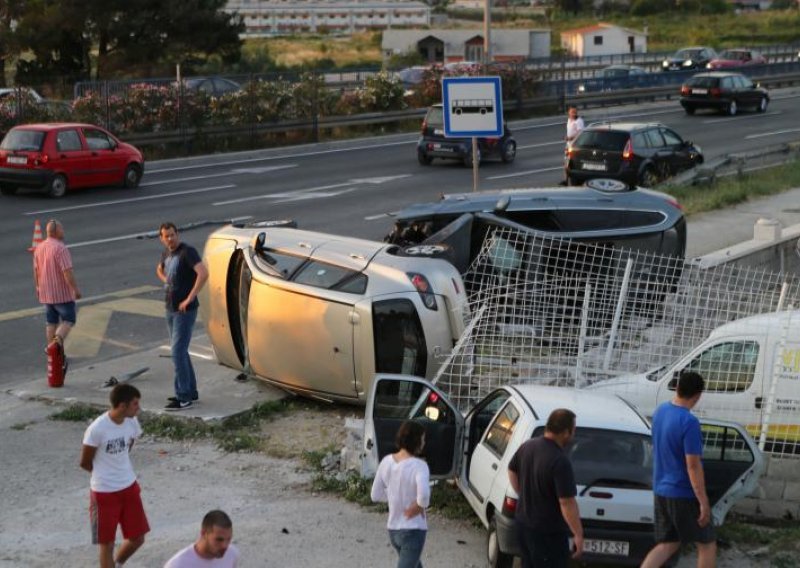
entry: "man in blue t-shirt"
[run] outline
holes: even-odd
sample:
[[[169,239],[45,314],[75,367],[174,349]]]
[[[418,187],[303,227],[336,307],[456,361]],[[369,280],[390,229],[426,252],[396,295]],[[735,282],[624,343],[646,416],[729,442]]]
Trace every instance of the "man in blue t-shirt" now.
[[[175,225],[169,221],[161,225],[159,231],[160,240],[165,247],[156,270],[157,276],[165,285],[166,316],[171,343],[171,350],[175,373],[174,382],[175,396],[170,398],[165,408],[169,411],[183,410],[191,407],[198,398],[196,378],[188,351],[199,304],[197,296],[208,278],[208,272],[195,248],[181,242]]]
[[[696,372],[685,372],[679,376],[675,398],[658,406],[652,418],[652,436],[654,449],[653,482],[655,513],[655,525],[654,529],[656,545],[648,554],[641,566],[645,568],[661,567],[680,547],[681,543],[694,542],[698,552],[697,567],[714,567],[716,560],[716,540],[711,519],[711,509],[705,486],[704,472],[701,460],[703,445],[699,420],[690,411],[698,402],[704,389],[704,379]]]

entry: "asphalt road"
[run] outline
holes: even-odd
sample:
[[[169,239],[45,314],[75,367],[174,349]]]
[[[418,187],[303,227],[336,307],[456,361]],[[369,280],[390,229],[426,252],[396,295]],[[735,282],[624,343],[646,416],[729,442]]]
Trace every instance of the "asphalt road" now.
[[[180,226],[200,225],[182,232],[183,239],[201,249],[206,237],[223,220],[234,218],[271,219],[294,218],[302,228],[368,238],[380,239],[392,225],[387,214],[413,202],[436,200],[441,193],[472,190],[472,172],[455,162],[435,161],[430,167],[417,164],[414,147],[418,135],[412,134],[148,163],[140,189],[105,188],[79,191],[57,200],[26,193],[0,198],[0,252],[2,259],[0,306],[0,386],[44,374],[43,321],[32,287],[30,244],[34,220],[57,218],[63,222],[83,296],[79,318],[84,329],[70,337],[73,368],[165,341],[166,333],[159,304],[160,294],[154,269],[162,247],[153,235],[162,221],[171,220]],[[586,122],[610,119],[663,122],[702,147],[707,160],[729,152],[750,150],[800,138],[800,93],[789,90],[775,93],[767,113],[729,117],[708,113],[686,116],[676,101],[585,111]],[[514,164],[487,163],[480,170],[480,189],[491,189],[553,185],[562,178],[564,117],[549,117],[510,123],[518,144],[518,155]]]

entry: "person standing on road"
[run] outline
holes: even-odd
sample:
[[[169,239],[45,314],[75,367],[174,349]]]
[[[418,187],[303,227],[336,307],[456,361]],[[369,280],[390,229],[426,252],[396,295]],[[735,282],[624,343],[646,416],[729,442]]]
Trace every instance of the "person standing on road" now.
[[[389,514],[387,525],[391,544],[399,554],[397,568],[422,568],[421,557],[427,534],[426,510],[430,500],[429,469],[427,463],[418,457],[422,453],[425,443],[425,427],[416,421],[404,421],[396,435],[397,452],[385,456],[379,466],[371,490],[371,498],[373,502],[388,502]]]
[[[99,545],[100,568],[119,568],[144,544],[145,534],[150,530],[141,499],[140,490],[130,459],[130,452],[136,439],[141,436],[142,430],[136,416],[139,411],[141,395],[137,388],[129,384],[117,384],[110,393],[111,408],[92,422],[85,432],[80,460],[80,467],[91,473],[90,488],[90,516],[93,544]],[[121,528],[124,540],[117,552],[115,560],[113,554],[118,524]]]
[[[238,548],[231,543],[233,532],[231,519],[226,513],[220,510],[212,510],[205,515],[202,521],[200,534],[197,540],[171,557],[163,568],[235,568],[239,567],[240,555]]]
[[[46,328],[46,338],[48,346],[55,340],[63,349],[63,344],[76,321],[76,300],[82,298],[74,276],[71,255],[64,242],[64,228],[58,220],[49,220],[46,225],[47,238],[35,248],[33,259],[34,282],[38,300],[45,306]]]
[[[572,106],[568,108],[568,116],[565,139],[566,145],[565,151],[569,149],[571,145],[585,127],[583,118],[578,115],[578,111],[576,107]],[[565,155],[565,180],[563,185],[569,185],[570,183],[569,177],[567,173],[568,157]]]
[[[171,344],[172,359],[174,367],[174,397],[170,397],[165,409],[169,411],[183,410],[191,407],[194,401],[198,400],[196,377],[189,353],[189,347],[199,305],[197,296],[208,278],[208,272],[195,248],[181,242],[175,224],[166,221],[159,228],[160,239],[165,248],[156,269],[157,276],[165,285],[166,318]]]
[[[511,485],[520,497],[515,515],[515,526],[522,554],[522,568],[566,568],[570,559],[569,538],[571,532],[574,542],[575,550],[571,557],[576,559],[581,556],[583,547],[583,532],[577,503],[575,498],[577,493],[572,466],[563,450],[574,438],[576,426],[576,415],[568,409],[556,409],[550,414],[543,435],[524,442],[518,449],[507,467]]]
[[[641,566],[645,568],[661,567],[680,547],[680,543],[695,542],[698,554],[697,566],[703,568],[714,567],[716,562],[716,539],[711,519],[710,503],[706,492],[702,459],[703,443],[699,421],[690,411],[698,402],[703,392],[705,383],[703,377],[695,372],[684,372],[678,379],[676,395],[672,400],[659,405],[652,418],[653,459],[655,526],[655,546],[648,554]]]

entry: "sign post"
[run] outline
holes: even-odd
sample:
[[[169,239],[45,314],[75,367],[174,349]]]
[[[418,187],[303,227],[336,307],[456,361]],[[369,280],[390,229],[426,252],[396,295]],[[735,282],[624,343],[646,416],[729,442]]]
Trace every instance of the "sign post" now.
[[[490,137],[502,137],[504,131],[501,86],[500,77],[444,77],[442,81],[445,137],[471,138],[471,144],[473,175],[473,192],[478,190],[478,171],[481,158],[479,138]]]

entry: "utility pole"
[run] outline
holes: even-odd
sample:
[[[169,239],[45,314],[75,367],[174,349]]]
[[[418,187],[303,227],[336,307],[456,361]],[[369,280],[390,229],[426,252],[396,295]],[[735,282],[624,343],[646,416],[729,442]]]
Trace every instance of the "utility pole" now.
[[[491,47],[491,4],[492,0],[485,0],[484,13],[484,53],[483,61],[484,67],[492,62]]]

